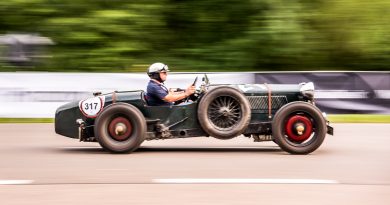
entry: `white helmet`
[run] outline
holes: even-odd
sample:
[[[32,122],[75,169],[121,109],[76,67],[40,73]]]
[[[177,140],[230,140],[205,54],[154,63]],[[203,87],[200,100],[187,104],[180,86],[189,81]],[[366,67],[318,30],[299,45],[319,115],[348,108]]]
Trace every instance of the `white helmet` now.
[[[154,64],[150,65],[147,71],[148,76],[150,76],[150,78],[153,74],[157,73],[160,73],[161,71],[165,71],[169,72],[170,71],[168,67],[168,65],[162,63],[156,62],[158,63],[152,63]]]

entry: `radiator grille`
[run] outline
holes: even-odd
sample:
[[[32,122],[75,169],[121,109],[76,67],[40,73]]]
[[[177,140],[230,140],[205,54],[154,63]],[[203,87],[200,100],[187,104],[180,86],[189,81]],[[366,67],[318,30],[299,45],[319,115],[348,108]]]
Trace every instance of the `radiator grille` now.
[[[247,97],[250,103],[251,107],[251,109],[268,109],[268,96],[249,96]],[[282,107],[284,105],[288,103],[287,98],[286,96],[271,96],[271,105],[272,105],[271,109],[278,109]]]

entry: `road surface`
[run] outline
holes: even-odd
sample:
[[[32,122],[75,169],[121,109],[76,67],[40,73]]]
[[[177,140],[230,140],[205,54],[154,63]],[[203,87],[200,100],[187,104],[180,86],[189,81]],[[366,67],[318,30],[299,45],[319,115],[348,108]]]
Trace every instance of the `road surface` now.
[[[335,136],[327,136],[322,146],[310,155],[291,155],[279,149],[277,145],[271,142],[253,142],[250,138],[240,137],[230,140],[219,140],[212,138],[197,138],[151,141],[144,142],[139,150],[131,154],[110,154],[101,149],[97,143],[87,143],[54,134],[54,124],[0,124],[0,204],[126,204],[261,204],[265,203],[282,204],[390,204],[390,124],[334,124]]]

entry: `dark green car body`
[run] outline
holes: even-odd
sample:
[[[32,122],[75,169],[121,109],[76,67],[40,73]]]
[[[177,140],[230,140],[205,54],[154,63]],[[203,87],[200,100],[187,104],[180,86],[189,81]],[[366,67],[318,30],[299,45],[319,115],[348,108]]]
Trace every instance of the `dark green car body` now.
[[[147,127],[146,132],[143,138],[147,140],[177,138],[193,137],[212,136],[209,131],[205,131],[200,122],[199,113],[204,112],[209,112],[199,105],[202,100],[207,93],[215,89],[230,87],[242,94],[249,103],[250,111],[250,120],[242,131],[236,135],[254,136],[255,141],[266,141],[275,140],[272,136],[272,126],[275,114],[283,107],[293,102],[301,102],[315,107],[312,93],[307,94],[306,91],[315,91],[310,88],[312,83],[303,83],[299,84],[232,84],[228,85],[216,84],[207,85],[207,90],[203,90],[198,96],[190,101],[176,105],[166,106],[148,106],[144,91],[139,90],[135,91],[116,92],[91,96],[93,98],[104,97],[102,108],[96,116],[89,116],[82,113],[81,108],[83,101],[68,103],[58,108],[55,115],[55,129],[56,133],[67,137],[80,139],[80,141],[99,141],[95,135],[95,121],[106,108],[119,103],[132,105],[140,111],[145,119]],[[327,125],[327,133],[333,134],[333,129]],[[226,139],[233,138],[228,136]]]

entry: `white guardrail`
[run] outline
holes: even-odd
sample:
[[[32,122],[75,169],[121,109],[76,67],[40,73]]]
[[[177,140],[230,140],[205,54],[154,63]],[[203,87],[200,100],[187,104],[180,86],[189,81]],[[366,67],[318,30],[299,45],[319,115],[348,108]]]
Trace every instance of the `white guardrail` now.
[[[59,73],[37,72],[0,72],[0,118],[53,118],[56,110],[60,106],[68,102],[81,100],[92,96],[93,92],[99,91],[105,93],[116,91],[145,90],[149,79],[146,73]],[[294,84],[302,82],[314,82],[316,90],[316,105],[325,112],[331,113],[363,113],[390,114],[390,72],[260,72],[256,73],[250,72],[237,72],[235,73],[207,73],[211,83],[226,84],[250,84],[257,83]],[[199,76],[198,86],[204,73],[173,73],[168,74],[167,87],[176,88],[185,88],[193,82],[196,76]]]
[[[146,73],[134,73],[130,74],[120,73],[58,73],[36,72],[0,72],[0,118],[54,118],[55,112],[58,107],[66,103],[83,99],[92,96],[92,93],[98,91],[105,93],[116,91],[141,90],[145,90],[149,79]],[[255,79],[254,75],[250,73],[217,73],[219,74],[208,73],[209,80],[214,83],[254,83]],[[199,77],[198,86],[204,74],[198,73],[170,73],[166,83],[167,87],[178,88],[185,88],[192,83],[197,75]]]

